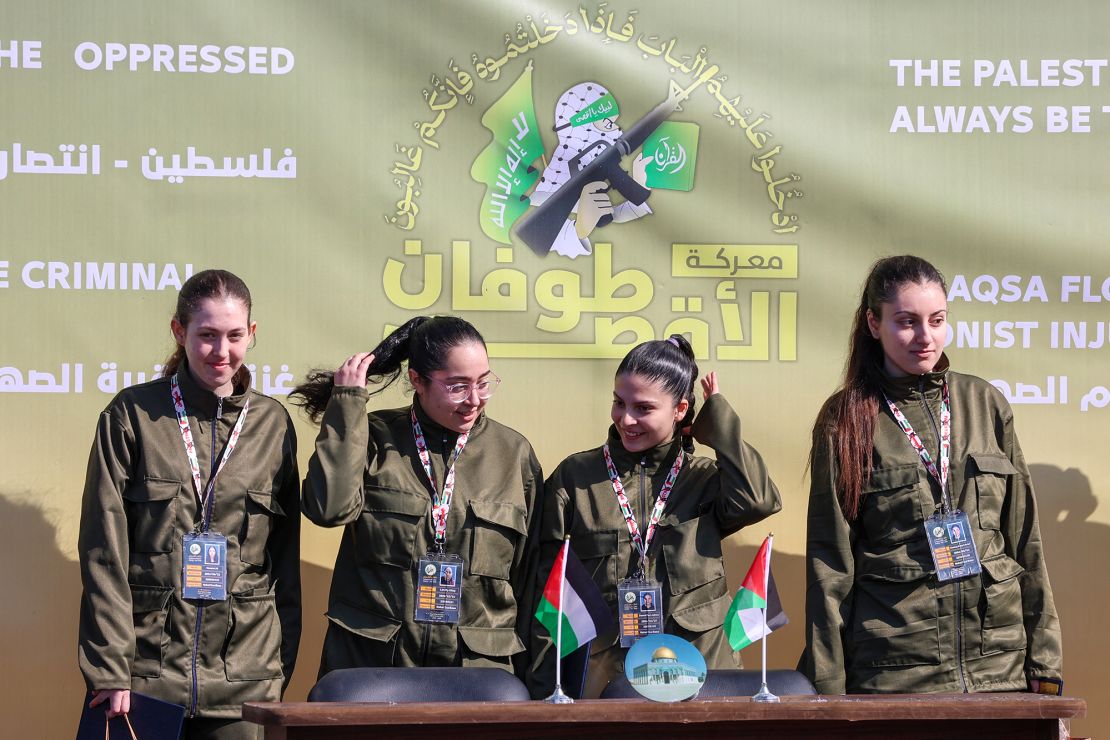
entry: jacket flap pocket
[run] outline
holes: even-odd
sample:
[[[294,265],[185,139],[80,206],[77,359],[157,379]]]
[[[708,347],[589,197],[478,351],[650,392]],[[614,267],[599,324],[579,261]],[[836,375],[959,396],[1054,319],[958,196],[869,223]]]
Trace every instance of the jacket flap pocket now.
[[[248,490],[248,498],[262,508],[276,515],[284,516],[285,512],[279,504],[276,497],[269,491]]]
[[[514,655],[523,651],[524,646],[513,628],[484,628],[459,625],[458,633],[470,650],[481,655],[503,657]]]
[[[400,626],[400,621],[341,602],[337,602],[330,606],[327,615],[328,619],[346,630],[366,638],[382,642],[388,642],[398,633]]]
[[[990,473],[1001,475],[1012,475],[1017,473],[1017,471],[1008,458],[1000,454],[986,453],[970,453],[969,457],[974,461],[975,465],[979,472]]]
[[[579,559],[586,559],[602,557],[613,555],[618,552],[618,530],[604,530],[590,533],[572,538],[571,545]]]
[[[131,585],[132,607],[133,613],[141,613],[165,610],[173,591],[172,587],[143,586]]]
[[[181,489],[182,483],[175,480],[152,478],[146,478],[141,482],[127,488],[123,493],[123,498],[129,501],[136,502],[161,501],[175,498]]]
[[[726,594],[711,601],[672,613],[671,617],[681,627],[691,632],[704,632],[722,626],[724,622],[724,618],[731,602],[730,596]]]
[[[491,501],[486,501],[471,499],[468,504],[477,518],[490,523],[511,529],[521,534],[526,534],[525,512],[524,508],[516,505]]]
[[[1024,573],[1025,569],[1017,562],[1007,556],[998,557],[986,560],[981,563],[983,569],[990,577],[996,583],[1008,580]]]
[[[916,463],[885,468],[874,469],[869,479],[862,488],[862,493],[866,493],[915,486],[921,474],[921,464]]]
[[[418,496],[401,490],[368,487],[365,491],[364,500],[364,509],[373,512],[383,512],[417,517],[425,515],[430,507],[430,496]]]

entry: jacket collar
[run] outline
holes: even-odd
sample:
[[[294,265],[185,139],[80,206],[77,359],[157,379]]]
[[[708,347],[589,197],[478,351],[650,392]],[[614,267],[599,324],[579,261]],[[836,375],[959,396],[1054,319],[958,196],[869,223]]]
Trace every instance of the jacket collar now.
[[[651,476],[661,467],[670,467],[674,462],[675,458],[681,451],[682,438],[678,434],[670,440],[643,452],[629,452],[624,448],[615,425],[610,425],[607,441],[613,461],[619,472],[627,472],[638,466],[641,461],[645,461],[645,469]]]
[[[949,360],[943,352],[940,360],[931,372],[916,376],[904,376],[894,377],[886,373],[885,369],[880,369],[880,384],[883,391],[892,401],[905,400],[921,391],[927,398],[939,397],[950,367]]]
[[[177,371],[178,381],[187,412],[192,414],[211,418],[215,414],[218,403],[218,397],[211,391],[198,384],[193,377],[188,367],[187,361],[183,359]],[[245,382],[236,382],[232,395],[223,398],[222,413],[241,410],[246,401],[250,391],[251,377],[249,372],[244,365],[239,377]]]

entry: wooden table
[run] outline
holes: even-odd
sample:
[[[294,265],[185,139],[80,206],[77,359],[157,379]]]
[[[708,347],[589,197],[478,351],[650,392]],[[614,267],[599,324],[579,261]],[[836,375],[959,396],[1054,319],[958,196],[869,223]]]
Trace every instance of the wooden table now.
[[[506,738],[599,738],[636,737],[642,740],[658,740],[671,737],[765,737],[780,740],[791,738],[864,738],[895,737],[899,740],[972,738],[979,740],[1061,739],[1060,720],[1086,716],[1084,699],[1023,694],[972,694],[968,695],[915,695],[783,697],[780,704],[755,704],[747,697],[705,699],[673,704],[653,703],[641,700],[593,700],[558,706],[540,702],[371,704],[339,703],[246,703],[243,718],[265,726],[265,740],[292,740],[304,738],[452,738],[459,737]]]

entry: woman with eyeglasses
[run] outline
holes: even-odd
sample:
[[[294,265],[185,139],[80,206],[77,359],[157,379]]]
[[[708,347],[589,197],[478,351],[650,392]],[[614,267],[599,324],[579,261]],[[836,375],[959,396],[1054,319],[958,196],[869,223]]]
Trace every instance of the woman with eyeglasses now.
[[[373,351],[353,354],[335,371],[314,371],[290,396],[322,425],[305,479],[302,506],[307,518],[323,527],[345,527],[333,574],[320,676],[339,668],[401,666],[485,666],[514,671],[514,657],[524,653],[517,622],[527,626],[525,587],[530,586],[526,548],[543,472],[529,443],[520,434],[486,417],[483,409],[501,381],[490,368],[484,340],[474,327],[456,316],[415,317],[388,336]],[[366,413],[367,399],[392,384],[404,371],[415,393],[410,406]],[[455,572],[446,583],[440,576],[445,567]]]
[[[720,392],[715,371],[699,380],[704,403],[699,413],[694,414],[699,372],[690,343],[680,334],[667,339],[641,343],[626,355],[615,373],[609,432],[605,444],[567,457],[547,480],[539,536],[538,582],[545,578],[565,537],[602,593],[615,616],[616,630],[592,640],[582,698],[596,698],[609,681],[623,672],[627,648],[640,637],[661,632],[682,636],[701,652],[710,668],[735,668],[740,664],[722,628],[732,595],[726,584],[721,540],[781,509],[781,498],[758,451],[747,442],[738,414]],[[534,621],[531,644],[533,667],[527,678],[531,693],[536,699],[551,693],[555,669],[555,650],[546,629]],[[714,451],[716,459],[694,455],[694,440]]]

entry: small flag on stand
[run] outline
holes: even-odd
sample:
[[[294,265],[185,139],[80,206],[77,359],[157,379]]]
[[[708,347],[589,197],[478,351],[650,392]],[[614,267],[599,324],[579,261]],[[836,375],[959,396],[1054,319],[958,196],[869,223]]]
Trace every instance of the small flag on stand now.
[[[614,623],[611,610],[593,580],[570,548],[568,539],[560,550],[545,585],[542,598],[535,614],[536,619],[544,625],[558,645],[560,658],[565,657],[582,645],[612,629]]]
[[[739,650],[761,639],[774,630],[788,623],[788,618],[783,610],[770,568],[771,537],[767,537],[761,546],[726,615],[724,627],[731,646],[735,650]]]

